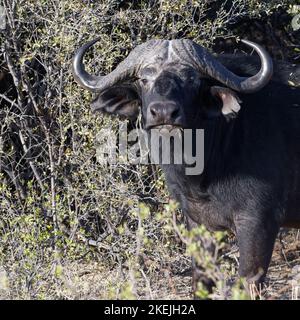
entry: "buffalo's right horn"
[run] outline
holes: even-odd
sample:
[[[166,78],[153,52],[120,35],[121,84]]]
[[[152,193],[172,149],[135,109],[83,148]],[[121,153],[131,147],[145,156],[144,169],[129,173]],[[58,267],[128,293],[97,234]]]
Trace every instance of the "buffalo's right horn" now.
[[[87,43],[78,49],[73,59],[73,66],[72,71],[76,82],[86,89],[92,91],[101,92],[110,87],[125,80],[130,79],[135,77],[140,66],[143,58],[155,46],[161,41],[159,40],[152,40],[148,42],[138,46],[133,50],[131,52],[126,59],[123,60],[112,72],[107,75],[103,76],[97,76],[89,74],[85,69],[83,63],[83,59],[84,55],[89,48],[99,40],[98,38]]]

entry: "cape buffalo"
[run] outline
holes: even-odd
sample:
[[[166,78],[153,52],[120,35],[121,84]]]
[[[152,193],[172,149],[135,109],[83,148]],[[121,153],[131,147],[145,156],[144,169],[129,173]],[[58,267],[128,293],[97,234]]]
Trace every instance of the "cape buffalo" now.
[[[273,61],[262,46],[247,40],[241,41],[256,52],[257,56],[237,55],[224,55],[214,56],[201,46],[190,40],[180,40],[151,40],[136,47],[112,72],[105,76],[90,75],[85,70],[82,62],[84,54],[97,40],[92,41],[82,46],[77,52],[73,61],[73,73],[76,81],[83,87],[98,94],[92,104],[92,109],[135,119],[141,110],[144,128],[148,130],[159,127],[179,127],[185,129],[204,129],[204,171],[197,175],[186,175],[184,169],[185,165],[162,165],[170,193],[179,203],[183,212],[192,224],[204,224],[209,230],[230,230],[236,235],[240,252],[239,274],[247,279],[249,283],[259,284],[263,280],[269,265],[276,236],[280,227],[300,227],[300,69],[297,65]]]

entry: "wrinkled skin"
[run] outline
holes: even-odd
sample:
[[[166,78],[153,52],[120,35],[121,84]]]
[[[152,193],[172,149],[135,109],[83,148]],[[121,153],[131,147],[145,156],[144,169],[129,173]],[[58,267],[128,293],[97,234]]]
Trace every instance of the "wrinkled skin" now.
[[[189,225],[204,224],[209,230],[231,230],[237,237],[240,253],[239,274],[249,282],[257,284],[263,281],[269,265],[276,236],[281,226],[300,227],[300,89],[287,86],[291,72],[299,85],[300,71],[298,66],[275,64],[275,73],[271,82],[264,89],[252,94],[237,94],[230,89],[221,87],[219,83],[196,72],[192,67],[168,61],[160,61],[139,70],[138,79],[133,83],[112,88],[101,94],[93,102],[94,109],[123,116],[134,119],[141,108],[144,126],[147,129],[165,125],[204,129],[205,137],[205,166],[202,175],[189,176],[184,173],[184,165],[162,165],[171,195],[179,202],[183,212],[188,217]],[[259,67],[255,58],[247,57],[220,56],[218,60],[237,74],[247,76],[255,74]],[[109,104],[111,97],[121,100],[125,97],[126,103],[118,104]],[[196,275],[195,280],[200,279],[210,288],[212,283]]]

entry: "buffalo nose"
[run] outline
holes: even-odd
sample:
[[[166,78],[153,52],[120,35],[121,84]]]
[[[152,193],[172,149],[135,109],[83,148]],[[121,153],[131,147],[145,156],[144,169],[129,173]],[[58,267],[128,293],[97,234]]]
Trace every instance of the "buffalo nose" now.
[[[173,103],[163,103],[165,104],[159,103],[154,103],[156,104],[151,104],[149,107],[149,115],[150,119],[149,120],[155,124],[173,124],[180,116],[180,109],[178,105]]]

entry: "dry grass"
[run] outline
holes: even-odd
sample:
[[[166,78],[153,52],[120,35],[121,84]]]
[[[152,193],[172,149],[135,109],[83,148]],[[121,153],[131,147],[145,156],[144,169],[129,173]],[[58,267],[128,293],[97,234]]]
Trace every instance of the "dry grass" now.
[[[102,299],[122,299],[126,298],[141,299],[160,299],[179,300],[192,298],[190,268],[190,259],[183,254],[176,254],[176,258],[169,256],[169,265],[153,271],[145,270],[139,278],[138,283],[130,268],[117,266],[109,268],[100,261],[76,261],[64,263],[58,282],[51,276],[38,283],[45,295],[37,298],[56,299],[54,298],[65,299],[95,300]],[[286,300],[300,298],[297,294],[297,284],[299,288],[300,246],[299,231],[285,231],[281,241],[277,240],[267,278],[260,293],[260,299],[275,300]],[[227,282],[232,284],[237,278],[237,263],[238,253],[234,245],[228,245],[226,256],[232,259],[230,263],[234,273],[227,274]],[[9,276],[1,269],[0,274],[0,299],[9,299],[16,294],[10,291]],[[214,299],[220,299],[219,295],[217,290],[214,294]],[[223,263],[228,263],[224,258]],[[282,241],[285,247],[283,248]]]

